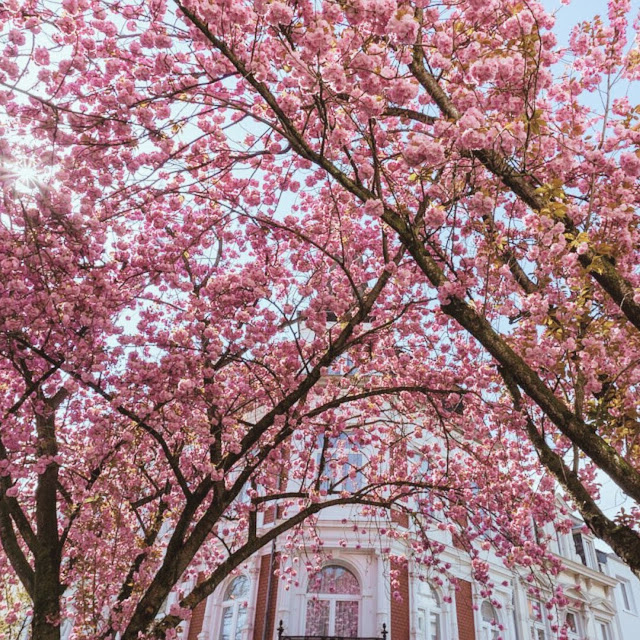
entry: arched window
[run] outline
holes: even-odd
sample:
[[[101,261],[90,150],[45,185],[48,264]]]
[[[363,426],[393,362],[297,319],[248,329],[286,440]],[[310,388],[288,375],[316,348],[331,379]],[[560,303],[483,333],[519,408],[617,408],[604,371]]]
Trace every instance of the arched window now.
[[[419,640],[441,640],[441,611],[440,602],[436,592],[431,585],[427,583],[420,598],[418,610],[418,630]]]
[[[487,599],[482,602],[480,613],[481,613],[481,640],[497,640],[499,633],[499,619],[495,608]]]
[[[361,588],[357,578],[350,570],[338,565],[329,565],[310,578],[307,591],[308,595],[306,614],[306,635],[358,637],[361,593]]]
[[[246,626],[247,616],[247,600],[249,593],[249,580],[246,576],[240,575],[230,582],[225,592],[222,607],[222,613],[218,640],[241,640],[243,632]]]

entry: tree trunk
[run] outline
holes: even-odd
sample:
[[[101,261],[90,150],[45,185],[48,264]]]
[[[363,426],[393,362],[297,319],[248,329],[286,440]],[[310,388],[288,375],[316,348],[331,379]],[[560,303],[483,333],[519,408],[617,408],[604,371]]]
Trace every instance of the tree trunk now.
[[[36,583],[33,604],[34,613],[31,628],[31,640],[60,640],[60,599],[58,594],[57,581],[42,579],[39,575]]]
[[[66,392],[62,389],[53,398],[47,398],[40,391],[37,396],[47,406],[44,413],[36,416],[36,425],[38,437],[37,456],[49,459],[45,469],[38,477],[36,496],[37,546],[34,555],[34,578],[32,640],[60,640],[60,597],[62,590],[60,579],[61,549],[58,531],[57,481],[59,468],[55,458],[58,452],[55,429],[55,411],[66,396]]]

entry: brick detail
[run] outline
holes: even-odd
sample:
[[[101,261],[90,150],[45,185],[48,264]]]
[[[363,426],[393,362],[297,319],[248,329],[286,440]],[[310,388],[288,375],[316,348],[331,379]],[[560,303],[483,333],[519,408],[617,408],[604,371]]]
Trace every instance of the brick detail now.
[[[458,549],[464,551],[469,552],[469,543],[465,540],[464,533],[468,525],[468,519],[467,515],[463,513],[458,517],[454,518],[454,522],[459,526],[462,533],[452,532],[452,538],[453,546]]]
[[[260,568],[256,601],[256,607],[253,636],[253,640],[262,640],[266,623],[266,640],[273,640],[274,636],[276,607],[277,602],[278,578],[274,575],[271,580],[270,598],[268,598],[269,580],[269,572],[271,560],[270,554],[266,554],[261,557]],[[278,568],[279,562],[279,554],[276,554],[274,564],[274,571]],[[269,599],[269,606],[267,612],[267,602]]]
[[[391,522],[395,523],[404,528],[408,528],[409,524],[409,516],[406,512],[391,508]]]
[[[467,547],[464,543],[461,538],[457,533],[453,533],[452,536],[452,541],[453,547],[459,550],[467,552],[468,551]]]
[[[197,640],[199,634],[201,633],[203,626],[205,614],[207,600],[206,598],[199,603],[198,603],[194,609],[190,620],[187,640]]]
[[[395,587],[391,586],[390,637],[394,640],[410,640],[410,606],[409,581],[408,568],[406,563],[400,563],[396,561],[391,561],[391,568],[396,574],[399,583],[397,589],[402,599],[398,600],[394,596]]]
[[[458,589],[456,592],[456,607],[458,630],[458,640],[475,640],[475,626],[473,605],[472,590],[471,582],[463,580],[458,580]]]
[[[275,520],[276,510],[274,506],[269,506],[265,511],[263,521],[265,525],[273,523]]]

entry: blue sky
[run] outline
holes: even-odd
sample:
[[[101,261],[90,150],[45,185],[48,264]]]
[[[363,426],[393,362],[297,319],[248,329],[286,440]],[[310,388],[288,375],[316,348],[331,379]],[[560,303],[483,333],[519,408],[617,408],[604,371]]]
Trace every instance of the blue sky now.
[[[574,0],[568,5],[564,5],[558,0],[542,0],[542,4],[549,10],[556,13],[556,27],[554,30],[557,34],[559,43],[563,44],[567,42],[569,33],[572,26],[579,22],[590,18],[597,14],[605,17],[607,13],[607,0]],[[632,13],[637,14],[640,9],[640,0],[631,0]]]
[[[542,0],[543,4],[551,11],[556,13],[556,26],[554,30],[560,45],[565,45],[568,41],[569,34],[572,26],[597,14],[606,17],[608,4],[606,0],[574,0],[568,5],[564,5],[558,0]],[[600,505],[609,517],[615,516],[621,506],[630,507],[633,503],[612,481],[601,474],[602,487]],[[631,102],[640,102],[640,88],[637,83],[631,89],[633,95],[629,94]],[[631,23],[640,10],[640,0],[631,0],[632,16]],[[598,547],[611,551],[602,541],[597,541]],[[629,35],[630,45],[634,37],[633,29],[630,25]],[[594,94],[594,101],[598,99]]]

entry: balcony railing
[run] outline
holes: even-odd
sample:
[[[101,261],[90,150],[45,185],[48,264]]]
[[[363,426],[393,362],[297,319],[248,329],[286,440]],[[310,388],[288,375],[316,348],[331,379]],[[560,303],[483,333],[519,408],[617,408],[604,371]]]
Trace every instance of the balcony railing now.
[[[278,635],[278,640],[387,640],[388,633],[385,622],[382,624],[381,636],[371,637],[353,637],[330,635],[288,635],[284,633],[283,621],[281,619],[277,629]]]

